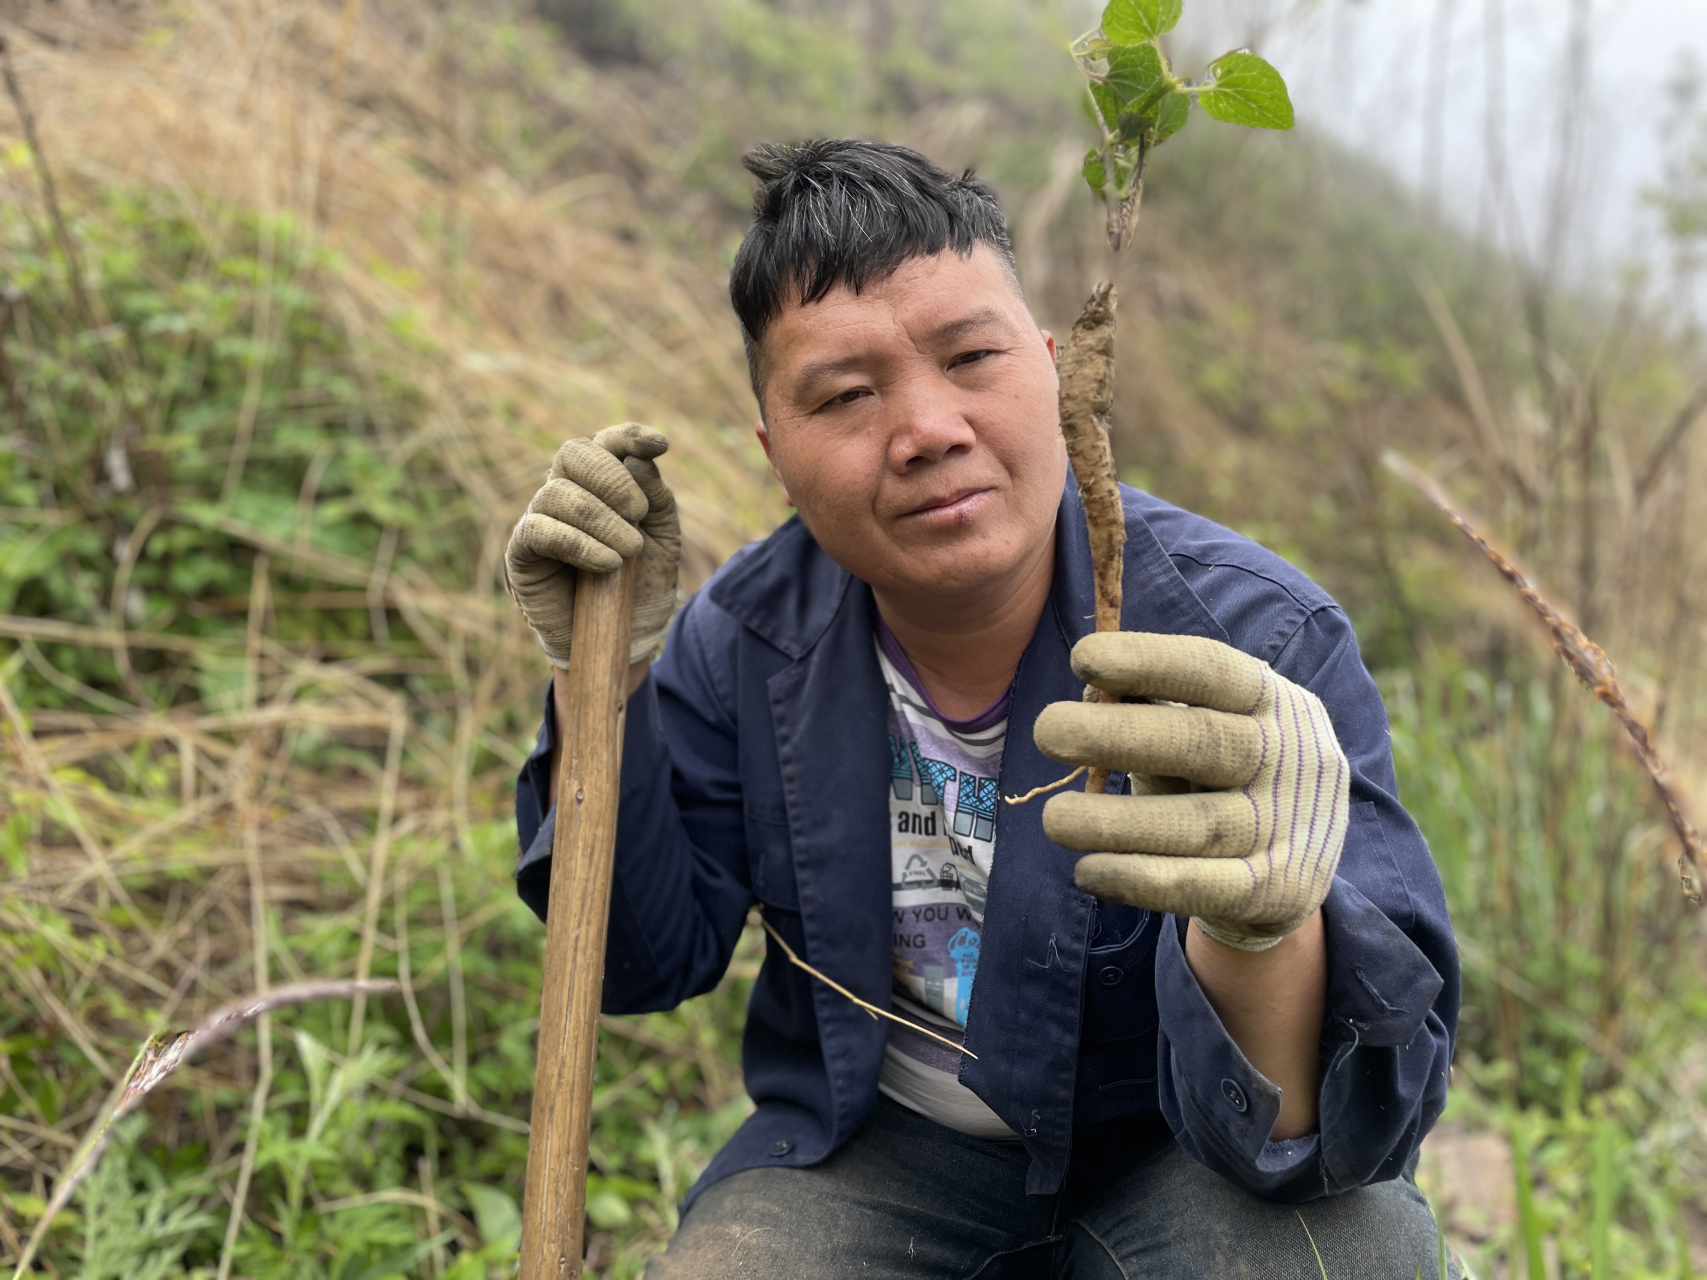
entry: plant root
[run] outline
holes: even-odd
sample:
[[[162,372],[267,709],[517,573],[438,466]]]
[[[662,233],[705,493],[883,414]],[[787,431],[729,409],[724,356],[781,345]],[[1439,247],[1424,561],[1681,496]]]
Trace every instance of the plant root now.
[[[1086,516],[1094,569],[1096,631],[1120,630],[1125,532],[1124,516],[1109,439],[1109,419],[1113,398],[1116,295],[1111,281],[1098,283],[1073,327],[1059,358],[1059,404],[1061,427]],[[1100,794],[1107,782],[1108,770],[1090,769],[1087,774],[1086,791]],[[1101,701],[1117,701],[1119,696],[1100,692]]]
[[[910,1029],[976,1061],[977,1055],[965,1047],[919,1024],[880,1008],[859,997],[799,957],[775,927],[760,913],[757,918],[767,934],[777,943],[790,963],[826,985],[864,1011],[875,1020],[885,1019]]]
[[[1081,765],[1063,777],[1051,783],[1040,785],[1021,795],[1002,797],[1007,805],[1022,805],[1041,795],[1057,790],[1069,784],[1088,771],[1088,766]]]

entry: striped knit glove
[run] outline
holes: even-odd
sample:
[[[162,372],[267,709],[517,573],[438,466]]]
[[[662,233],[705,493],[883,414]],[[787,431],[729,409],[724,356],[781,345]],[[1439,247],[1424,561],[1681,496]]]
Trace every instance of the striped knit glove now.
[[[1038,716],[1033,735],[1039,749],[1056,760],[1133,773],[1132,797],[1065,792],[1050,799],[1042,816],[1047,835],[1065,848],[1092,852],[1077,863],[1075,878],[1081,889],[1113,901],[1196,918],[1211,938],[1251,952],[1268,948],[1308,919],[1323,902],[1336,871],[1348,824],[1349,767],[1320,698],[1243,652],[1207,638],[1108,631],[1081,639],[1071,655],[1074,673],[1096,688],[1156,702],[1052,703]]]

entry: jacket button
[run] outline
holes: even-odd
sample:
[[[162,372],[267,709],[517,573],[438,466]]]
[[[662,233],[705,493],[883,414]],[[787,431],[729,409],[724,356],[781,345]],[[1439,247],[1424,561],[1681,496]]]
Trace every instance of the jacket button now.
[[[1102,969],[1098,976],[1099,983],[1106,987],[1112,987],[1118,985],[1125,975],[1120,967],[1111,965]]]
[[[782,1157],[788,1155],[794,1148],[794,1143],[786,1139],[780,1139],[770,1145],[769,1154],[774,1157]]]
[[[1237,1083],[1230,1079],[1224,1077],[1221,1082],[1221,1088],[1223,1095],[1231,1106],[1240,1113],[1246,1112],[1248,1104],[1243,1092]]]

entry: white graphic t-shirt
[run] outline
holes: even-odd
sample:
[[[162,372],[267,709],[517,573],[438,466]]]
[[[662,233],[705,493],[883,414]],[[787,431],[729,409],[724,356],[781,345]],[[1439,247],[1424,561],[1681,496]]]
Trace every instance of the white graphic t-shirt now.
[[[1008,695],[969,721],[949,719],[934,706],[893,634],[879,619],[877,637],[879,661],[888,690],[892,886],[894,1012],[959,1044],[962,1037],[978,962],[988,880],[994,856],[997,785],[1006,733]],[[940,1123],[975,1136],[1009,1138],[1016,1136],[985,1103],[957,1080],[960,1054],[929,1038],[892,1023],[879,1088],[884,1094]]]

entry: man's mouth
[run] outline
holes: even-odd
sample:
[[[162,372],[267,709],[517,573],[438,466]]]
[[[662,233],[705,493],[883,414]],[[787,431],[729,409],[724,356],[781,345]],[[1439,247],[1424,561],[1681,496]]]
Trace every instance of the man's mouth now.
[[[983,503],[992,490],[982,487],[967,487],[925,502],[905,513],[905,518],[932,524],[955,524],[968,522]]]

